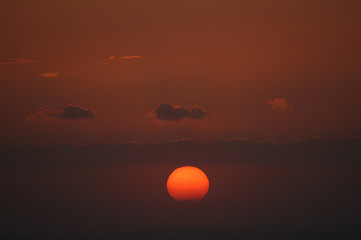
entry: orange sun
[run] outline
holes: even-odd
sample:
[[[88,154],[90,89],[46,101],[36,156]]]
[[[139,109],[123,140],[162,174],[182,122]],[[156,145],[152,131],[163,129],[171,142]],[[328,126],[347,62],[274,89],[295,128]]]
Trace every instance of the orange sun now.
[[[178,168],[172,172],[168,178],[167,184],[167,188],[168,192],[172,198],[178,201],[184,201],[182,200],[193,201],[197,201],[202,199],[207,193],[209,189],[209,181],[206,175],[203,171],[198,168],[190,166],[187,166]]]

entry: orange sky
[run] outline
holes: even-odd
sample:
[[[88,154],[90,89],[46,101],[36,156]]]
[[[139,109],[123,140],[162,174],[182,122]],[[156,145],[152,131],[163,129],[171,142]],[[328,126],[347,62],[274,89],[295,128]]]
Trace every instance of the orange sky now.
[[[360,87],[361,69],[361,3],[357,0],[292,1],[282,0],[268,1],[204,0],[192,1],[170,0],[48,1],[25,0],[21,1],[4,0],[0,9],[0,109],[1,113],[0,144],[38,144],[69,143],[80,144],[92,142],[118,143],[124,141],[153,142],[171,141],[182,138],[191,138],[197,141],[243,138],[253,140],[273,139],[279,142],[318,137],[329,138],[361,137]],[[189,109],[197,104],[208,113],[204,118],[198,119],[186,116],[177,121],[159,120],[152,110],[163,102],[171,104],[176,108]],[[69,105],[79,107],[80,112],[87,108],[91,114],[79,119],[62,111]]]

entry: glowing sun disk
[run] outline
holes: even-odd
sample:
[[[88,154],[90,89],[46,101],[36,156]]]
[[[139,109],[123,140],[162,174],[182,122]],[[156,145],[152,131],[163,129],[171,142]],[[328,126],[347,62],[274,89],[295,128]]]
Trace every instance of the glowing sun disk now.
[[[171,173],[168,179],[167,184],[167,188],[168,192],[172,198],[178,201],[184,201],[182,200],[193,201],[197,201],[202,199],[207,193],[209,189],[209,181],[206,175],[203,171],[198,168],[190,166],[187,166],[178,168]]]

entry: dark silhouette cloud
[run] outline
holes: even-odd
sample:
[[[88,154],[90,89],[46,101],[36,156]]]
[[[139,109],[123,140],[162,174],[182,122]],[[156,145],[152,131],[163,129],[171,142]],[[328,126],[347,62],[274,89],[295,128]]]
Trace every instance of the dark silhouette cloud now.
[[[43,107],[41,108],[36,112],[29,115],[28,115],[27,119],[30,120],[39,120],[51,118],[55,118],[69,120],[71,120],[90,119],[94,117],[94,112],[92,109],[79,106],[77,105],[69,104],[62,107],[64,108],[58,109],[54,109],[56,110],[50,109],[50,110]]]
[[[166,103],[161,103],[153,110],[155,114],[157,119],[159,119],[167,121],[178,121],[184,118],[195,119],[201,119],[205,118],[206,115],[209,114],[206,110],[202,109],[200,106],[196,105],[192,107],[181,106],[173,105]]]
[[[63,110],[59,115],[60,118],[65,119],[70,119],[75,120],[80,119],[93,118],[94,116],[93,110],[91,109],[69,104],[70,105],[65,106]]]

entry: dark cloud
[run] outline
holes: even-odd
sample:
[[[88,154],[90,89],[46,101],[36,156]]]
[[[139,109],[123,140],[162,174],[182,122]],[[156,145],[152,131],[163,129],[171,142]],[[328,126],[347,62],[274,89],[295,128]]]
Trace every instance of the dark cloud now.
[[[153,110],[155,114],[157,119],[159,119],[167,121],[178,121],[184,118],[195,119],[201,119],[205,118],[206,115],[209,114],[208,112],[197,105],[192,107],[181,106],[171,105],[167,103],[161,103]]]
[[[69,120],[71,120],[90,119],[94,117],[94,112],[92,109],[79,106],[78,105],[68,104],[62,108],[53,110],[53,109],[40,108],[37,112],[33,113],[32,113],[26,118],[29,120],[39,120],[51,118],[55,118]]]
[[[70,119],[75,120],[80,119],[93,118],[94,116],[93,110],[86,108],[74,105],[69,105],[65,106],[61,114],[59,114],[59,117],[63,119]]]

